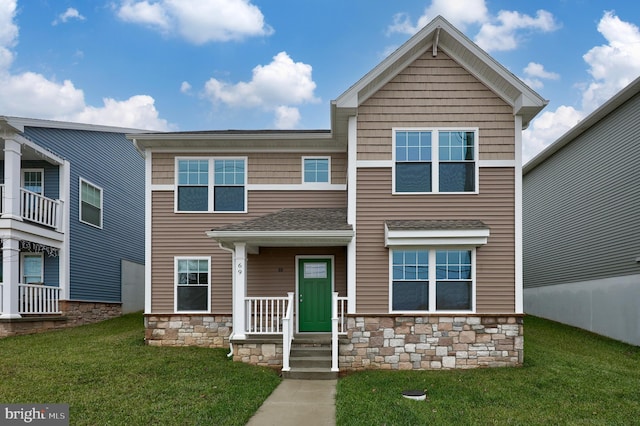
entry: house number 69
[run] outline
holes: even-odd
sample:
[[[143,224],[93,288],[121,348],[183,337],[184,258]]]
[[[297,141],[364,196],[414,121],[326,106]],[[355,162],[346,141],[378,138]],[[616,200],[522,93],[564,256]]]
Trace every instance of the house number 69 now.
[[[242,263],[238,263],[237,268],[237,270],[238,274],[242,274],[242,270],[243,266]]]

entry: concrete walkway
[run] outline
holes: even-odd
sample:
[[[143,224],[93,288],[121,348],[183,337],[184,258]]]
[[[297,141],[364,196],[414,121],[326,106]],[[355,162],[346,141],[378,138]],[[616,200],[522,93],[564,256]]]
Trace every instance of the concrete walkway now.
[[[335,397],[337,380],[304,380],[284,379],[263,404],[246,426],[297,426],[301,425],[310,426],[332,426],[336,425],[335,416]]]

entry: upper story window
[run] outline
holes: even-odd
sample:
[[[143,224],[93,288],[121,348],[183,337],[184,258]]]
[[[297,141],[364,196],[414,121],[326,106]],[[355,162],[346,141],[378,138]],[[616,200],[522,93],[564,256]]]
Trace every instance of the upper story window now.
[[[176,197],[176,211],[183,212],[246,212],[246,158],[177,158],[176,163],[176,180],[177,184]]]
[[[84,223],[100,228],[102,228],[103,214],[103,198],[102,189],[81,178],[80,179],[80,205],[79,220]]]
[[[44,195],[44,184],[43,180],[44,170],[42,169],[23,169],[22,174],[22,187],[27,190],[35,193],[40,195]]]
[[[303,157],[303,183],[330,183],[330,157]]]
[[[471,130],[453,130],[435,129],[415,130],[395,129],[393,135],[394,153],[394,193],[454,193],[477,192],[477,148],[477,129]]]

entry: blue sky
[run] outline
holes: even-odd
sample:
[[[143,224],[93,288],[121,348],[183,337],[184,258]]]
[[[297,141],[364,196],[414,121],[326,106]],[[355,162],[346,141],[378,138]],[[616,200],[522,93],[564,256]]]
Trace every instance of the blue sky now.
[[[523,134],[525,162],[626,85],[640,75],[640,2],[625,0],[564,0],[525,2],[482,0],[431,0],[394,2],[377,0],[31,0],[0,0],[0,115],[8,115],[162,130],[253,129],[329,129],[329,103],[439,13],[551,102]]]

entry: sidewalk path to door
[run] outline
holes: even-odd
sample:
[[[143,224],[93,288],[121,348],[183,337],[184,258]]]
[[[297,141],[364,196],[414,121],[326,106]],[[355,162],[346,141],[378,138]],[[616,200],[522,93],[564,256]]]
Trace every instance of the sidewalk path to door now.
[[[297,426],[301,425],[308,426],[332,426],[336,425],[335,416],[335,399],[337,380],[304,380],[284,379],[263,404],[247,424],[247,426]]]

